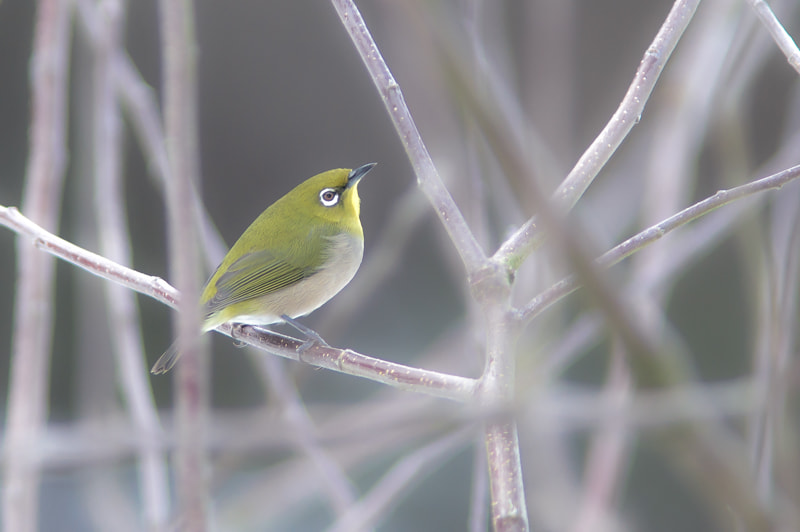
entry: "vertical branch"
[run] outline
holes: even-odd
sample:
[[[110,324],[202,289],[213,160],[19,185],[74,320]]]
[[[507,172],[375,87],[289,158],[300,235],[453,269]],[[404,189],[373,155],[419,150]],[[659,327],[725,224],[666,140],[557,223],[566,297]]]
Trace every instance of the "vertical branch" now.
[[[528,521],[516,420],[505,416],[499,416],[487,421],[485,429],[485,439],[491,492],[492,528],[497,532],[528,531]],[[481,384],[480,395],[484,408],[500,408],[513,402],[515,372],[514,347],[519,334],[517,323],[507,312],[502,311],[501,302],[488,302],[486,347],[487,359]],[[494,297],[508,294],[508,287],[490,286],[486,294]]]
[[[120,0],[105,0],[95,11],[91,2],[80,2],[81,11],[87,18],[93,10],[95,26],[98,30],[94,43],[94,101],[92,150],[95,187],[95,205],[100,249],[105,257],[123,264],[131,264],[131,255],[122,186],[121,153],[122,144],[120,115],[115,67],[121,54],[120,45],[124,6]],[[152,530],[166,525],[169,495],[165,460],[157,448],[158,438],[161,431],[153,399],[146,379],[147,371],[135,296],[132,292],[119,284],[107,282],[104,286],[109,312],[111,336],[118,363],[118,373],[127,408],[137,429],[139,452],[140,491],[144,509],[145,525]]]
[[[39,252],[27,239],[17,239],[18,266],[11,359],[11,373],[7,412],[3,501],[3,529],[18,532],[34,532],[37,528],[39,472],[35,457],[36,444],[47,414],[47,391],[53,317],[53,287],[54,263],[53,258]],[[22,207],[27,214],[48,230],[57,231],[65,160],[66,132],[66,75],[69,52],[69,0],[42,0],[38,3],[31,67],[31,111],[30,148]]]
[[[618,491],[622,482],[622,469],[631,447],[631,438],[625,422],[617,417],[609,417],[607,421],[596,431],[588,455],[584,476],[584,484],[583,501],[578,511],[573,531],[578,532],[591,532],[600,523],[601,527],[610,522],[613,515],[612,503],[615,495]],[[631,386],[631,376],[624,359],[624,355],[619,344],[612,354],[611,366],[604,391],[605,399],[612,407],[622,410],[630,403],[632,393]]]
[[[198,295],[200,284],[198,250],[193,208],[190,198],[199,178],[199,157],[197,142],[195,55],[194,12],[191,0],[160,0],[160,9],[163,49],[165,125],[171,179],[167,186],[168,232],[170,247],[170,272],[181,295],[175,329],[178,345],[184,356],[177,370],[177,489],[181,524],[187,530],[198,531],[205,530],[207,526],[205,456],[205,411],[207,404],[207,370],[200,339],[200,313]]]
[[[488,519],[486,508],[488,497],[488,477],[486,465],[486,448],[480,444],[480,440],[476,439],[476,444],[473,451],[472,482],[470,497],[469,532],[486,532]]]
[[[487,360],[480,388],[480,402],[488,407],[505,405],[513,399],[514,367],[514,347],[519,334],[518,323],[509,311],[510,280],[504,270],[489,262],[437,172],[413,120],[399,88],[352,0],[332,0],[334,6],[368,70],[380,94],[416,172],[420,186],[431,202],[465,265],[473,293],[484,314],[487,334]],[[516,424],[512,419],[496,418],[487,423],[485,430],[492,500],[492,518],[497,531],[528,530],[528,525]]]

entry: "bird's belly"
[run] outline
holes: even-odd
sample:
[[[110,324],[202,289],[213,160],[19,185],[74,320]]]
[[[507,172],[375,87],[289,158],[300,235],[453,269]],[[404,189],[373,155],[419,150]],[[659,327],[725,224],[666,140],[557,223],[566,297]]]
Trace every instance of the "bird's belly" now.
[[[343,289],[352,280],[360,265],[363,254],[363,241],[348,235],[339,235],[330,238],[332,242],[328,253],[329,257],[316,273],[292,285],[261,297],[235,304],[230,316],[225,320],[256,325],[266,325],[282,321],[280,316],[284,314],[294,318],[306,315],[317,309]]]

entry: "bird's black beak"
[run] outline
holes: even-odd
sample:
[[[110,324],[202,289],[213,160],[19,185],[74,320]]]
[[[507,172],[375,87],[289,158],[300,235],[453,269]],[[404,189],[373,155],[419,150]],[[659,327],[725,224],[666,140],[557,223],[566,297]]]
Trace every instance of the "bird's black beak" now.
[[[351,171],[348,177],[346,188],[354,187],[377,163],[369,163],[352,170]]]

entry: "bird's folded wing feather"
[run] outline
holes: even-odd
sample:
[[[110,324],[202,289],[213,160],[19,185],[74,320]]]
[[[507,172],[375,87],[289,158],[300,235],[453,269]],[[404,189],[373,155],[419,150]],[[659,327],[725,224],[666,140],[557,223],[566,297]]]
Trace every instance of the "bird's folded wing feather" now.
[[[206,302],[206,312],[211,314],[232,304],[263,296],[296,283],[314,274],[316,269],[298,267],[276,257],[270,251],[255,251],[246,254],[231,264],[227,271],[215,281],[216,294]]]

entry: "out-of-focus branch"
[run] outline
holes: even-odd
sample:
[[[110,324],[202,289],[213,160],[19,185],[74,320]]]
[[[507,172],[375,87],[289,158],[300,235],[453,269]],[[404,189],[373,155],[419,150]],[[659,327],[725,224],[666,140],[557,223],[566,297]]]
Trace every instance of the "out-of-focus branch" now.
[[[3,475],[2,516],[4,530],[19,532],[33,532],[38,529],[39,467],[31,453],[38,445],[38,436],[46,422],[54,296],[53,291],[54,263],[51,258],[38,252],[23,239],[17,239],[17,288],[14,305],[14,320],[10,362],[10,379],[5,431],[5,465]],[[55,231],[58,227],[66,148],[67,75],[69,58],[69,25],[71,6],[70,0],[40,0],[37,7],[31,67],[31,120],[26,182],[23,194],[23,204],[26,211],[45,227]]]
[[[177,489],[181,528],[200,532],[208,528],[208,487],[205,433],[208,397],[208,372],[206,351],[198,333],[201,322],[199,295],[201,283],[198,242],[193,205],[189,200],[199,182],[199,157],[197,131],[196,47],[193,2],[189,0],[160,0],[159,5],[162,44],[164,91],[164,126],[170,172],[166,190],[170,270],[181,296],[178,314],[174,323],[178,349],[183,353],[183,363],[178,366],[176,379],[177,437]]]
[[[167,162],[166,143],[160,120],[159,110],[152,90],[144,81],[129,57],[120,54],[115,65],[117,88],[126,115],[130,121],[137,139],[151,171],[160,187],[165,188],[171,179],[171,171]],[[206,263],[211,270],[218,264],[227,251],[227,247],[205,208],[196,185],[192,183],[190,202],[194,210],[195,222],[202,239]]]
[[[485,464],[487,463],[486,452],[486,448],[480,439],[476,438],[473,452],[472,471],[472,480],[470,494],[470,505],[468,526],[470,532],[485,532],[487,529],[488,518],[487,505],[489,501],[489,485],[488,472]]]
[[[357,496],[356,488],[347,476],[346,472],[322,446],[316,437],[314,424],[303,402],[292,378],[284,368],[283,362],[273,357],[265,357],[259,360],[259,368],[264,375],[263,378],[269,387],[270,395],[277,400],[283,417],[287,420],[289,431],[288,435],[316,467],[328,498],[334,511],[340,516],[355,503]]]
[[[767,3],[763,0],[747,0],[755,11],[757,15],[772,37],[776,44],[786,57],[790,65],[800,74],[800,51],[792,38],[785,29]]]
[[[117,96],[115,67],[122,52],[120,45],[121,29],[124,18],[124,6],[119,0],[106,0],[98,5],[82,0],[79,5],[84,16],[89,16],[90,10],[96,16],[100,30],[94,43],[92,154],[95,189],[95,206],[100,249],[104,256],[122,264],[130,264],[131,256],[123,190],[121,163],[121,121]],[[106,283],[104,287],[109,312],[109,326],[114,333],[111,337],[118,364],[118,376],[128,410],[139,435],[139,488],[144,509],[145,524],[149,530],[157,530],[167,525],[169,494],[168,476],[165,457],[157,447],[161,430],[145,367],[146,356],[141,336],[136,300],[133,292],[116,283]]]
[[[380,94],[415,171],[419,185],[431,202],[463,261],[469,273],[475,272],[485,265],[486,257],[438,173],[407,106],[400,88],[382,57],[360,13],[352,0],[332,0],[335,9],[351,38]]]
[[[470,435],[475,429],[469,426],[441,438],[421,448],[402,459],[385,474],[368,493],[330,528],[328,532],[346,532],[356,530],[366,530],[375,526],[381,516],[395,507],[402,499],[402,495],[407,492],[426,475],[443,465],[446,459],[451,457],[466,443],[470,441]]]
[[[585,469],[583,495],[573,530],[575,532],[589,532],[599,529],[604,530],[613,519],[613,501],[622,483],[622,471],[631,447],[630,429],[624,419],[608,417],[604,425],[598,428],[591,444]],[[624,354],[618,350],[613,353],[602,400],[620,409],[632,400],[630,374],[624,362]]]
[[[693,16],[700,0],[677,0],[653,41],[646,51],[626,94],[617,110],[602,131],[580,158],[573,169],[557,189],[553,196],[556,209],[563,211],[571,209],[586,190],[638,121],[663,68]],[[496,262],[508,264],[514,270],[538,246],[542,236],[536,216],[524,224],[507,240],[502,244],[493,257]],[[515,145],[508,142],[508,147]]]

